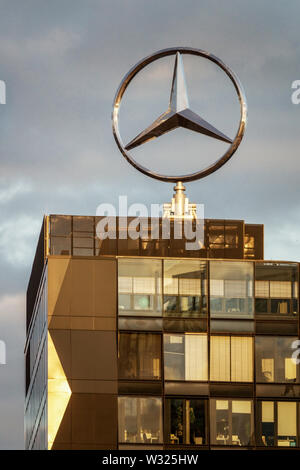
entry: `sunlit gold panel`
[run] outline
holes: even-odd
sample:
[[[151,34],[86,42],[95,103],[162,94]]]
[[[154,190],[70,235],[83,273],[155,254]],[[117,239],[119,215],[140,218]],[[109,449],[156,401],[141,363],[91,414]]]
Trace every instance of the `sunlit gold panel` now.
[[[67,407],[72,393],[60,360],[50,334],[48,331],[48,449],[51,449],[60,426]]]

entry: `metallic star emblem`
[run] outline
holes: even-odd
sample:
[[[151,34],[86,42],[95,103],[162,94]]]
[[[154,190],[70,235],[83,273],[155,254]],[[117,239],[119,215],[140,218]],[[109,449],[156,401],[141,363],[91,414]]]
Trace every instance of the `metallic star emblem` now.
[[[176,128],[181,127],[197,132],[227,143],[232,144],[232,140],[194,112],[189,108],[189,104],[186,84],[183,64],[181,54],[177,51],[175,62],[170,99],[167,111],[162,114],[148,127],[127,144],[125,148],[129,150],[160,136]]]

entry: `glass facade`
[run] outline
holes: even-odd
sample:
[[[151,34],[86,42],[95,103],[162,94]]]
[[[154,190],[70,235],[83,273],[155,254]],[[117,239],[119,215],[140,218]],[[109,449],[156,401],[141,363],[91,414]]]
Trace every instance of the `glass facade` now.
[[[119,443],[126,443],[153,444],[158,444],[163,442],[162,433],[162,399],[155,397],[128,397],[119,397],[118,402],[119,424]]]
[[[275,314],[272,318],[272,299],[280,299],[298,312],[298,265],[282,264],[265,267],[265,262],[176,259],[122,258],[118,260],[119,336],[119,380],[124,380],[135,397],[119,396],[119,442],[123,449],[134,444],[151,446],[162,442],[162,432],[164,446],[184,446],[208,448],[237,447],[252,448],[264,446],[298,446],[298,408],[300,401],[299,368],[292,356],[294,350],[292,345],[299,337],[293,334],[278,335],[279,324],[286,331],[282,318],[287,318],[294,331],[298,326],[298,315]],[[162,427],[154,429],[147,414],[147,400],[154,400],[153,408]],[[257,308],[258,299],[269,299],[267,312],[268,323]],[[155,390],[158,396],[149,398],[145,395]],[[157,382],[157,389],[145,384]],[[148,296],[140,306],[139,301],[144,296]],[[271,397],[283,397],[284,402]],[[248,254],[252,254],[249,243]],[[216,235],[214,245],[219,241]]]
[[[26,390],[27,394],[25,404],[25,441],[26,449],[32,449],[43,450],[47,449],[47,407],[46,394],[48,373],[47,368],[47,275],[42,280],[37,300],[36,306],[29,327],[29,333],[26,348]]]
[[[174,222],[159,218],[152,220],[140,217],[138,223],[134,217],[122,218],[122,217],[49,215],[48,251],[47,255],[99,256],[103,255],[126,256],[172,257],[211,258],[244,259],[263,259],[263,225],[246,224],[241,220],[216,220],[212,219],[204,221],[204,246],[196,250],[186,250],[186,243],[194,240],[176,239],[174,235]],[[170,232],[170,238],[162,236],[165,232]],[[128,237],[128,231],[134,235]],[[153,234],[151,228],[153,224]],[[132,232],[136,231],[136,235]]]

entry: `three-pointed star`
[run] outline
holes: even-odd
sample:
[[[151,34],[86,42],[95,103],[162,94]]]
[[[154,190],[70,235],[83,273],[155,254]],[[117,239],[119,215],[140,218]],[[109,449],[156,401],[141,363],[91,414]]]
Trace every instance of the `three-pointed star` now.
[[[232,140],[203,119],[189,108],[188,98],[182,59],[181,54],[177,51],[175,62],[169,106],[166,112],[161,115],[148,127],[125,146],[126,150],[129,150],[160,136],[178,127],[183,127],[191,130],[231,144]]]

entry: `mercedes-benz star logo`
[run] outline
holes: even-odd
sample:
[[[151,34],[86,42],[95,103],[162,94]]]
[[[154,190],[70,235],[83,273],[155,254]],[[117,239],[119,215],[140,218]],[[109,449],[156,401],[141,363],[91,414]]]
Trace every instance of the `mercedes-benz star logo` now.
[[[189,108],[189,103],[182,59],[181,53],[177,52],[175,62],[169,106],[168,109],[146,129],[142,132],[134,139],[125,146],[127,151],[139,145],[162,135],[178,127],[183,127],[209,136],[228,143],[232,143],[232,140],[212,126]]]
[[[238,79],[232,71],[219,59],[211,54],[198,49],[186,48],[170,48],[155,53],[139,62],[136,66],[131,69],[122,81],[117,92],[114,102],[112,119],[113,123],[113,133],[118,146],[124,157],[138,170],[147,175],[159,180],[171,182],[196,180],[205,177],[218,169],[228,161],[237,149],[243,136],[245,128],[247,115],[247,108],[245,96],[241,85]],[[240,121],[237,133],[233,140],[228,137],[213,126],[189,108],[188,96],[182,59],[182,54],[191,54],[207,58],[218,65],[228,75],[232,82],[238,95],[240,103]],[[205,169],[187,175],[175,176],[162,175],[154,172],[144,167],[134,160],[132,156],[129,154],[129,150],[160,136],[178,127],[182,127],[208,136],[222,141],[231,145],[221,158]],[[162,57],[176,54],[170,99],[168,109],[161,115],[148,127],[138,135],[125,146],[124,146],[119,133],[118,122],[118,116],[122,97],[127,87],[136,74],[147,65],[156,60]]]

